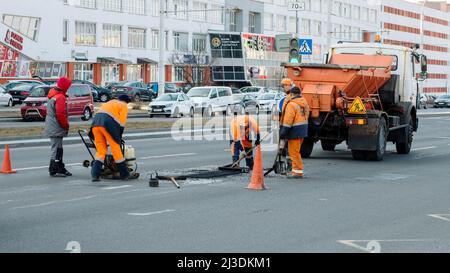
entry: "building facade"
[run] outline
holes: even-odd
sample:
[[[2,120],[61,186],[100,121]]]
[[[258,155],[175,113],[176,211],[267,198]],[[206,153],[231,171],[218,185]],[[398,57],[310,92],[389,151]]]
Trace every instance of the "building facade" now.
[[[449,59],[448,42],[450,13],[420,4],[416,4],[400,0],[297,0],[304,3],[305,10],[297,13],[288,9],[289,0],[167,0],[164,8],[165,30],[165,81],[180,83],[192,81],[199,83],[214,81],[220,83],[232,77],[236,81],[242,79],[253,84],[274,86],[282,75],[280,63],[287,60],[287,52],[276,51],[275,38],[276,34],[290,34],[313,40],[312,55],[303,57],[303,62],[321,62],[330,45],[340,41],[360,42],[372,40],[375,34],[381,34],[384,43],[411,46],[417,43],[422,45],[423,51],[429,58],[429,79],[423,83],[425,92],[434,93],[448,92]],[[125,80],[151,82],[158,81],[160,0],[20,0],[21,6],[14,1],[0,0],[2,7],[0,14],[0,83],[9,79],[28,78],[34,75],[49,78],[66,75],[74,79],[90,80],[97,84]],[[239,37],[241,56],[217,55],[219,49],[210,44],[217,35]]]

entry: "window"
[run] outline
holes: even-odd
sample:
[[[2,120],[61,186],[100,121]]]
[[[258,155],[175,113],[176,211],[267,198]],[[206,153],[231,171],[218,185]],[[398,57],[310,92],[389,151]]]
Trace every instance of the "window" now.
[[[316,20],[312,21],[312,33],[310,34],[317,36],[321,36],[322,34],[322,22],[320,21],[314,21]]]
[[[188,33],[176,32],[173,33],[174,43],[174,50],[179,51],[187,52],[188,50]]]
[[[369,14],[369,21],[372,23],[376,23],[377,19],[377,11],[373,9],[370,9]]]
[[[122,43],[121,44],[122,36],[122,26],[119,25],[105,24],[103,26],[103,46],[110,47],[121,47]]]
[[[211,11],[209,12],[211,20],[211,23],[216,24],[224,24],[224,19],[223,6],[217,5],[212,5],[211,7]]]
[[[193,12],[193,20],[196,21],[206,22],[207,20],[207,3],[201,2],[194,2],[193,5],[193,10],[197,11],[195,12]]]
[[[204,68],[202,67],[193,67],[193,82],[197,84],[202,84],[203,82]]]
[[[121,12],[122,10],[122,0],[104,0],[104,10],[108,11],[112,11]]]
[[[295,17],[289,17],[289,30],[288,28],[289,33],[296,33],[297,29],[297,18]]]
[[[159,16],[160,14],[159,4],[159,0],[149,0],[151,1],[150,6],[151,4],[150,8],[150,12],[152,16]]]
[[[12,15],[4,14],[3,17],[3,23],[23,35],[35,41],[37,40],[38,33],[40,26],[40,18]]]
[[[359,20],[360,18],[360,12],[361,14],[360,7],[358,6],[353,6],[352,17],[354,19]]]
[[[337,16],[342,16],[342,3],[338,1],[334,1],[333,6],[333,14]]]
[[[368,21],[368,8],[362,8],[361,11],[361,20],[366,21]]]
[[[145,49],[146,47],[146,31],[145,29],[137,28],[130,28],[132,27],[128,28],[128,48]]]
[[[347,18],[351,18],[351,8],[350,4],[343,4],[343,16]]]
[[[351,27],[349,26],[343,26],[343,33],[342,38],[346,40],[350,40],[351,38]]]
[[[179,66],[175,66],[174,69],[174,81],[177,82],[184,82],[184,67]]]
[[[75,43],[78,45],[91,45],[95,46],[96,44],[96,25],[95,23],[83,22],[77,22],[79,21],[75,22]]]
[[[265,13],[264,16],[264,29],[267,30],[273,30],[273,14],[269,13]]]
[[[237,14],[238,12],[234,10],[233,10],[231,11],[230,12],[230,31],[237,31]]]
[[[352,31],[351,36],[352,41],[359,41],[357,42],[361,41],[361,33],[360,28],[356,27],[352,27]]]
[[[84,8],[88,8],[95,9],[96,7],[96,0],[80,0],[79,2],[79,6]]]
[[[151,35],[152,43],[152,49],[159,49],[159,30],[153,30],[151,31],[152,37]],[[165,34],[165,49],[168,50],[168,31],[166,31]]]
[[[185,0],[173,0],[174,12],[175,17],[176,19],[187,20],[187,14],[188,2]]]
[[[126,9],[128,13],[143,15],[145,15],[146,10],[145,7],[145,0],[127,0],[128,4],[127,9]]]
[[[68,31],[69,25],[69,21],[67,20],[63,20],[63,41],[64,43],[68,43],[68,35],[69,29]]]
[[[333,27],[333,37],[336,38],[341,38],[341,25],[338,24],[334,24]]]
[[[302,19],[301,32],[301,34],[306,35],[312,34],[311,33],[310,24],[310,20],[308,19]]]
[[[232,95],[229,89],[225,88],[217,88],[218,92],[218,96],[221,97],[225,97],[230,96]]]
[[[280,31],[284,31],[282,32],[286,31],[286,16],[278,15],[277,16],[277,30]]]
[[[194,34],[193,37],[193,41],[192,50],[195,52],[205,52],[206,50],[206,42],[207,36],[202,34]]]
[[[252,33],[256,33],[256,14],[253,12],[249,12],[249,32]]]
[[[92,64],[82,63],[75,63],[74,66],[74,78],[75,80],[79,80],[92,81],[93,79],[93,66]]]
[[[311,11],[318,12],[320,13],[321,11],[321,2],[323,1],[319,0],[313,0],[311,3]]]

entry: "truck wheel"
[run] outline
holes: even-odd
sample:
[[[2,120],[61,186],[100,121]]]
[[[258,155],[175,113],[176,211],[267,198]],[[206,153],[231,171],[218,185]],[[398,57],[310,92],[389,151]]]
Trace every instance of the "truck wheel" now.
[[[369,151],[367,155],[367,159],[371,161],[382,161],[386,150],[386,139],[387,139],[386,135],[387,129],[386,121],[384,118],[380,118],[379,126],[378,131],[378,136],[377,147],[375,151]]]
[[[398,154],[409,154],[412,146],[413,136],[413,129],[412,118],[409,123],[409,126],[405,128],[405,135],[406,141],[403,143],[396,143],[396,149]]]
[[[356,150],[351,150],[353,159],[358,160],[366,160],[367,154],[367,152],[366,151]]]
[[[301,149],[301,154],[302,158],[309,158],[312,153],[314,146],[314,140],[306,138],[305,138],[302,144]]]
[[[334,151],[336,146],[337,145],[331,142],[321,141],[321,145],[323,150],[326,151]]]

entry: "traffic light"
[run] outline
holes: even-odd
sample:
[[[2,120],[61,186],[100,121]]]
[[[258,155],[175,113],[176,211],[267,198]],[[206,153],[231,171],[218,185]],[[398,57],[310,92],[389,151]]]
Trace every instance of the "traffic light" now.
[[[301,56],[299,53],[299,42],[297,38],[292,38],[291,40],[290,38],[289,61],[291,63],[300,63],[301,61]]]

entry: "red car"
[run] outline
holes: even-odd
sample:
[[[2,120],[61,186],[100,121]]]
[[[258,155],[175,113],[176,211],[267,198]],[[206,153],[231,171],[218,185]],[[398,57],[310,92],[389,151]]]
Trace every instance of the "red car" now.
[[[89,120],[92,116],[94,112],[94,107],[93,98],[90,87],[84,84],[72,84],[67,93],[68,97],[67,101],[68,113],[69,116],[81,116],[81,120]],[[21,109],[22,119],[26,121],[31,120],[43,120],[46,116],[46,106],[48,98],[47,97],[52,86],[41,86],[32,90],[28,98],[25,99],[23,103],[25,104]]]

